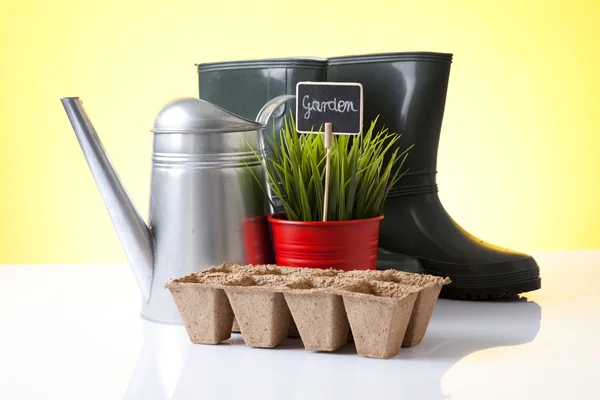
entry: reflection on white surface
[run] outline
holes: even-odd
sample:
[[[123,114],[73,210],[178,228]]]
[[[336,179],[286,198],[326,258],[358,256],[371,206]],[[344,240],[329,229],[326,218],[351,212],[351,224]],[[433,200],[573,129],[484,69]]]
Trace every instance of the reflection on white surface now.
[[[153,323],[145,320],[141,320],[144,339],[144,343],[134,372],[124,399],[129,400],[146,399],[167,400],[171,399],[180,379],[188,349],[188,338],[184,330],[179,326]]]
[[[300,339],[289,339],[277,349],[255,349],[246,347],[240,335],[234,335],[228,342],[218,345],[190,345],[183,328],[142,321],[145,342],[125,400],[159,400],[260,398],[265,399],[327,399],[332,398],[361,399],[392,394],[410,399],[447,399],[441,388],[441,381],[444,375],[455,363],[471,353],[495,347],[520,345],[532,341],[540,330],[541,308],[534,302],[524,300],[511,302],[481,303],[439,300],[425,339],[421,344],[412,348],[403,348],[397,356],[388,360],[369,359],[357,356],[351,343],[335,353],[318,353],[304,350]]]
[[[542,290],[527,294],[528,301],[479,303],[442,300],[438,303],[424,341],[389,360],[368,359],[357,356],[351,344],[334,353],[315,353],[304,350],[299,340],[288,340],[279,348],[270,350],[247,348],[238,334],[227,344],[208,346],[190,344],[183,327],[155,324],[139,320],[140,298],[136,283],[126,265],[74,265],[0,266],[0,400],[103,400],[124,399],[129,400],[292,399],[497,400],[600,399],[598,380],[600,305],[598,298],[598,280],[600,276],[600,251],[538,254],[536,258],[542,270]]]

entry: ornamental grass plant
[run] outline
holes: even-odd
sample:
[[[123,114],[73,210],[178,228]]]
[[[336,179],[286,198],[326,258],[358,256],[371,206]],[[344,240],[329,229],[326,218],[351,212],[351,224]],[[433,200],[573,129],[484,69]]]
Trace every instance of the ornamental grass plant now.
[[[367,132],[362,135],[334,135],[330,164],[330,183],[327,221],[357,220],[376,217],[382,213],[384,202],[390,190],[407,171],[401,171],[411,146],[403,150],[394,145],[400,137],[399,133],[391,133],[385,128],[375,131],[377,119],[371,123]],[[281,201],[285,217],[279,214],[279,218],[295,221],[322,221],[325,186],[326,149],[324,145],[324,136],[321,132],[304,134],[297,132],[292,116],[285,121],[276,141],[274,136],[265,139],[265,148],[267,156],[263,160],[268,188]],[[262,182],[255,176],[266,193],[267,191]],[[277,209],[268,195],[273,209]]]

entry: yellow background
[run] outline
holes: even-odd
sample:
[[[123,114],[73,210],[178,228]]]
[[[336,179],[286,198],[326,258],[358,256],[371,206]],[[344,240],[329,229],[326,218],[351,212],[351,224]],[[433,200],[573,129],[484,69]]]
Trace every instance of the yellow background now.
[[[0,263],[40,263],[125,261],[124,256],[59,99],[64,96],[80,96],[138,208],[147,216],[151,155],[151,128],[154,116],[163,104],[177,96],[197,96],[196,62],[301,55],[330,56],[376,52],[424,50],[455,53],[439,150],[438,177],[441,198],[451,215],[468,230],[487,241],[524,251],[600,248],[599,153],[600,141],[600,2],[596,1],[414,1],[215,1],[14,0],[0,3]]]

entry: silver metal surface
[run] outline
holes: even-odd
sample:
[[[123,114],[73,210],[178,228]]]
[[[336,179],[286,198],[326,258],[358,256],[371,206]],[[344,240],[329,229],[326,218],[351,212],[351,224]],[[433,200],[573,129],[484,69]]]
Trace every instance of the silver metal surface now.
[[[156,245],[156,268],[150,302],[143,304],[142,313],[147,319],[162,321],[179,321],[179,315],[168,291],[164,289],[164,284],[169,278],[179,277],[226,262],[246,264],[251,249],[247,249],[244,225],[256,217],[265,217],[265,196],[249,169],[264,180],[262,163],[249,148],[260,149],[260,138],[258,129],[253,131],[197,134],[165,133],[155,133],[149,223],[154,234]]]
[[[150,200],[149,229],[144,223],[111,164],[96,133],[77,98],[66,98],[62,100],[78,138],[144,296],[142,315],[146,319],[163,323],[181,323],[178,311],[169,292],[163,287],[168,279],[180,277],[224,262],[241,263],[260,263],[272,256],[266,219],[266,197],[258,182],[265,182],[262,160],[257,155],[263,154],[262,124],[244,119],[200,99],[186,98],[176,100],[166,105],[156,118],[154,126],[154,148]],[[257,118],[265,121],[278,106],[274,104]],[[283,104],[289,98],[281,98],[278,105]]]
[[[133,270],[138,285],[145,300],[149,298],[152,284],[154,252],[153,239],[148,228],[127,192],[111,162],[96,132],[83,107],[82,101],[78,97],[61,98],[61,100],[99,190],[108,211],[129,263]]]
[[[260,124],[241,117],[206,101],[195,98],[180,98],[172,101],[165,106],[159,113],[155,119],[153,132],[158,133],[184,133],[195,132],[199,133],[216,132],[231,132],[238,131],[257,130],[261,128]]]

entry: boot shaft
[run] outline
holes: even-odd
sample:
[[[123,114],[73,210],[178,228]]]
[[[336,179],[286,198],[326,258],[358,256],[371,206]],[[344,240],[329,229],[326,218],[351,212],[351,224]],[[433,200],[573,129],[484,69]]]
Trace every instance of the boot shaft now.
[[[404,53],[374,54],[333,58],[329,60],[327,76],[328,81],[345,81],[360,82],[364,88],[364,117],[365,131],[369,127],[371,122],[379,115],[377,128],[386,127],[392,132],[401,133],[401,137],[397,144],[403,149],[414,144],[404,165],[409,171],[390,193],[391,197],[402,195],[433,192],[437,190],[435,178],[439,139],[445,104],[452,54],[421,53]]]
[[[254,60],[198,64],[200,98],[248,119],[254,120],[263,105],[273,98],[284,94],[295,94],[296,84],[301,81],[324,81],[326,77],[327,60],[318,58],[283,58],[275,59]],[[291,110],[295,115],[295,103],[290,101],[273,115],[276,133],[283,127],[283,117],[288,116]],[[270,134],[273,130],[273,123],[270,122],[265,131]]]

